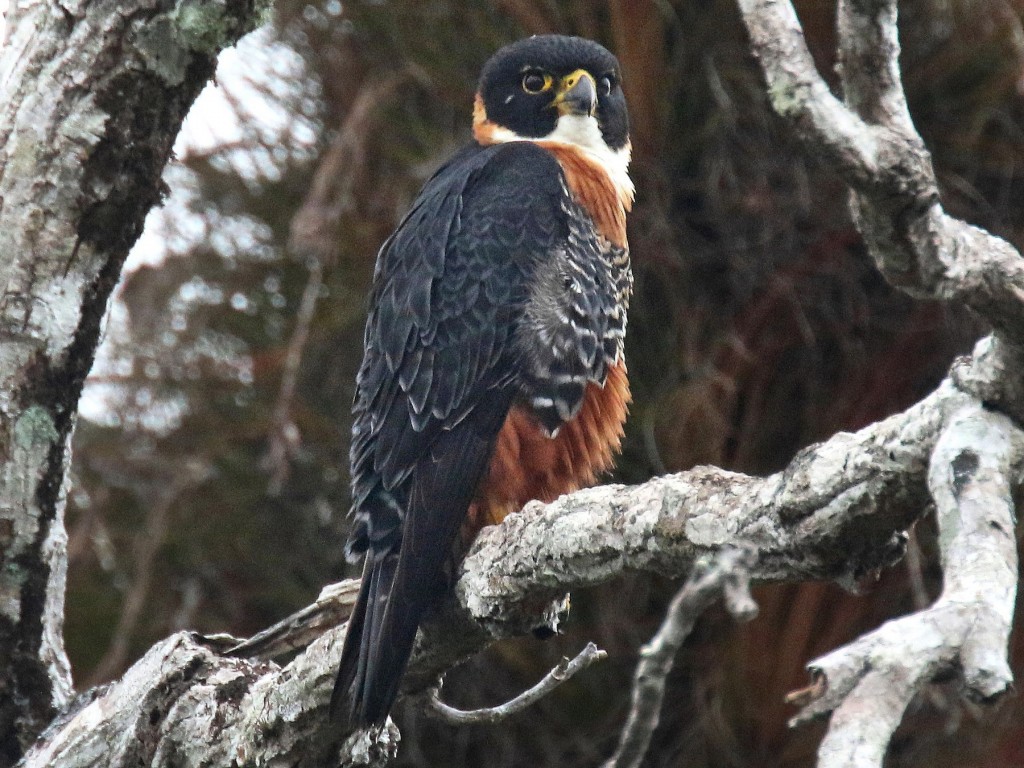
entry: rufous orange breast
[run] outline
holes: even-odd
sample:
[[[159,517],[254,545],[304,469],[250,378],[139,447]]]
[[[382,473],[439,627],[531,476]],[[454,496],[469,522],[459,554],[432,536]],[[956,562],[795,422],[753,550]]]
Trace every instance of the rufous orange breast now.
[[[546,434],[526,407],[517,405],[511,409],[499,434],[488,471],[468,512],[463,538],[471,538],[482,526],[500,523],[508,514],[519,510],[530,500],[552,501],[561,495],[593,483],[599,475],[610,468],[624,438],[623,426],[631,398],[625,364],[621,361],[609,369],[605,387],[589,383],[580,412],[552,438]]]
[[[600,474],[610,469],[624,437],[623,427],[631,397],[625,362],[621,359],[609,368],[604,387],[594,383],[588,384],[581,409],[553,438],[546,433],[525,405],[513,405],[498,436],[488,470],[470,507],[463,530],[463,540],[468,541],[485,525],[496,524],[534,499],[549,502],[561,495],[593,483]],[[626,214],[632,202],[631,194],[615,187],[605,170],[585,151],[572,144],[538,140],[539,144],[553,154],[562,168],[569,190],[590,215],[598,232],[612,246],[626,248]],[[477,140],[483,144],[496,143],[488,124],[478,107],[474,131]]]

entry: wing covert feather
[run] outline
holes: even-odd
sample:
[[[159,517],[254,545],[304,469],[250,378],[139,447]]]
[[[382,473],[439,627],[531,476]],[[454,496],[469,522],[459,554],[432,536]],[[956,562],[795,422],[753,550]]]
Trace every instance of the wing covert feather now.
[[[533,270],[569,235],[561,204],[564,190],[560,167],[548,152],[528,142],[465,149],[435,174],[378,256],[365,339],[364,359],[357,379],[352,450],[355,523],[349,551],[362,552],[372,542],[387,543],[398,532],[403,512],[408,506],[408,482],[417,463],[444,432],[470,417],[481,402],[511,382],[517,367],[514,339]],[[487,422],[501,424],[488,412]]]

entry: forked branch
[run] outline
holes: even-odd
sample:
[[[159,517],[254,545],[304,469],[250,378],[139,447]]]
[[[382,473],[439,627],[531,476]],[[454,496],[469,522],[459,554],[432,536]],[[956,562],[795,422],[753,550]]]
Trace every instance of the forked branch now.
[[[1017,556],[1013,506],[1010,491],[1024,453],[1024,435],[1007,417],[968,405],[951,420],[933,452],[928,484],[936,503],[944,578],[943,592],[931,607],[888,623],[852,643],[810,663],[809,668],[815,680],[813,699],[794,720],[794,724],[832,711],[831,727],[819,750],[819,768],[868,768],[881,765],[889,742],[912,698],[937,675],[955,673],[961,678],[967,697],[987,703],[1004,693],[1013,681],[1007,658],[1007,645],[1012,624],[1017,582]]]
[[[794,722],[832,712],[830,729],[818,752],[820,768],[881,767],[891,737],[911,699],[940,672],[958,672],[969,697],[987,702],[999,696],[1013,682],[1006,656],[1017,582],[1017,558],[1011,490],[1020,484],[1024,399],[1021,389],[1024,336],[1024,260],[1009,243],[947,215],[940,204],[931,159],[912,124],[900,80],[895,0],[841,0],[838,7],[839,55],[843,100],[834,97],[815,69],[790,0],[738,0],[754,51],[763,69],[772,106],[789,122],[808,150],[822,155],[852,188],[851,212],[879,269],[891,283],[912,295],[956,301],[971,307],[991,323],[996,333],[979,343],[970,362],[954,364],[951,381],[971,398],[943,420],[930,460],[928,489],[937,509],[945,586],[939,601],[924,610],[890,623],[809,665],[816,682],[799,698],[809,702]]]

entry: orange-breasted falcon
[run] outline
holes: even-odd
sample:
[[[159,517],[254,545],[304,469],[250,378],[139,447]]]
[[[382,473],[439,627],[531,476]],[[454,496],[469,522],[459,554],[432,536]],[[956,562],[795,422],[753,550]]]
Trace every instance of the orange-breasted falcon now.
[[[347,547],[353,557],[365,553],[361,589],[349,625],[332,702],[334,716],[356,727],[383,723],[395,699],[421,617],[447,590],[445,571],[461,531],[463,541],[533,499],[549,500],[588,483],[609,467],[620,444],[630,394],[622,353],[632,282],[624,221],[635,192],[627,172],[630,154],[627,112],[617,59],[597,42],[569,36],[535,36],[500,49],[484,66],[474,107],[474,140],[435,173],[378,255],[355,398],[351,459],[354,527]]]

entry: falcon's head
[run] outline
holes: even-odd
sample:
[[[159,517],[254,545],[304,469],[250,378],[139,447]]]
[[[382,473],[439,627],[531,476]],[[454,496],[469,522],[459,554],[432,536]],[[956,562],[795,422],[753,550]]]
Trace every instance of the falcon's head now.
[[[539,35],[510,44],[494,54],[483,68],[474,109],[474,136],[481,145],[520,140],[553,141],[574,144],[599,156],[603,164],[613,172],[620,168],[623,174],[629,161],[628,113],[620,82],[621,74],[617,58],[601,45],[583,38],[557,35]]]

